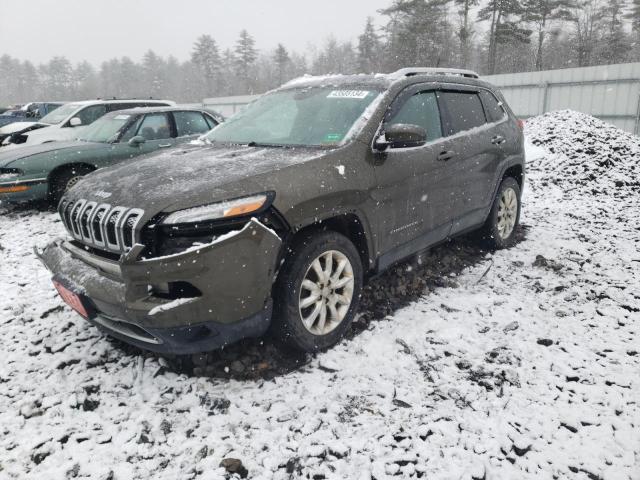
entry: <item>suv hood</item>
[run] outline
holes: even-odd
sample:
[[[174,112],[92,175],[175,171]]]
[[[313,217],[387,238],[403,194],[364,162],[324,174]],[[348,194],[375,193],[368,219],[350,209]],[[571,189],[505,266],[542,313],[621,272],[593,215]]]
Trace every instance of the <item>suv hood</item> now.
[[[65,198],[69,200],[84,199],[112,205],[144,209],[148,218],[162,211],[169,212],[265,191],[271,188],[264,180],[264,174],[309,161],[324,155],[326,150],[314,148],[280,148],[266,147],[189,145],[178,149],[171,150],[101,170],[85,178],[69,191]]]
[[[32,121],[34,122],[27,122],[22,121],[18,122],[15,122],[0,128],[0,134],[10,134],[18,132],[23,130],[34,125],[39,122]],[[41,125],[45,126],[45,124]]]

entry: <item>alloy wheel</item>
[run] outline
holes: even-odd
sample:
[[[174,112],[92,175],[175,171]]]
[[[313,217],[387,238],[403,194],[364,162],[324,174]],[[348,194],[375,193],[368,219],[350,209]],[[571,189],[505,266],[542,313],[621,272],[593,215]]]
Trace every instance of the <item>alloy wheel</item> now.
[[[516,192],[511,188],[506,188],[501,194],[498,211],[497,226],[498,234],[503,240],[509,238],[515,228],[518,211],[518,200]]]
[[[347,256],[337,250],[330,250],[319,255],[308,268],[301,285],[299,297],[299,313],[303,324],[308,331],[315,335],[325,335],[336,329],[345,318],[353,301],[354,287],[355,286],[353,268]]]

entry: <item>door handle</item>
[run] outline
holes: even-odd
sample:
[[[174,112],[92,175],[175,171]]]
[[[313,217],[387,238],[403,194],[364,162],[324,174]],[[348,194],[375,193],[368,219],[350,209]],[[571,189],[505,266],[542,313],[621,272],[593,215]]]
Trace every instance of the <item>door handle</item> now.
[[[505,138],[499,135],[495,135],[491,140],[491,143],[495,145],[500,145],[507,141],[506,140]]]
[[[447,161],[451,159],[456,155],[454,151],[444,151],[440,153],[437,158],[440,161]]]
[[[161,148],[167,148],[172,146],[172,144],[168,143],[170,144],[159,144],[158,147]]]

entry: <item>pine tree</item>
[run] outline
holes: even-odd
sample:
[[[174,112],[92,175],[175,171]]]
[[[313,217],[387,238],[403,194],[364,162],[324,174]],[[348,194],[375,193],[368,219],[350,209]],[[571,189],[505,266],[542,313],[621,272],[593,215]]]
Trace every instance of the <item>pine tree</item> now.
[[[524,12],[519,0],[490,0],[479,12],[478,19],[490,22],[489,33],[487,69],[490,75],[496,73],[496,68],[499,49],[500,45],[512,42],[517,43],[529,43],[531,31],[524,28],[522,16]]]
[[[216,89],[219,81],[220,67],[221,60],[219,50],[216,41],[209,35],[201,35],[197,40],[192,51],[191,60],[195,65],[199,66],[203,73],[207,89],[210,96]]]
[[[360,72],[369,73],[378,72],[380,69],[380,60],[382,53],[382,47],[380,38],[376,32],[372,17],[368,17],[363,34],[359,36],[358,49],[358,65]]]
[[[276,71],[277,85],[282,85],[285,81],[286,76],[287,78],[287,71],[291,63],[291,59],[287,50],[282,44],[278,44],[273,56],[273,61],[275,65]]]
[[[461,19],[458,34],[460,45],[460,50],[461,66],[466,69],[469,65],[469,61],[471,52],[471,39],[473,35],[473,30],[470,24],[470,18],[471,8],[478,4],[479,0],[455,0],[455,4],[459,6],[459,14]]]
[[[164,71],[164,60],[156,54],[152,50],[148,50],[143,56],[142,65],[144,77],[147,88],[147,92],[146,96],[150,96],[152,98],[160,98],[164,96],[163,93],[165,84]]]
[[[605,46],[605,54],[602,59],[602,63],[608,63],[610,64],[621,63],[627,60],[627,55],[631,48],[631,43],[624,29],[623,23],[624,11],[626,5],[624,0],[610,0],[602,7],[602,18],[605,23],[603,38],[603,42]]]
[[[570,20],[573,18],[569,9],[575,3],[571,0],[525,0],[523,7],[525,12],[525,19],[534,25],[537,36],[537,44],[535,54],[535,68],[539,71],[544,69],[544,45],[550,24],[556,20]]]
[[[394,0],[391,7],[380,11],[391,18],[386,28],[388,39],[387,54],[388,61],[387,69],[392,69],[409,66],[441,66],[449,64],[454,55],[455,45],[452,26],[447,18],[449,0]]]
[[[253,82],[251,76],[251,70],[257,58],[257,51],[255,47],[255,41],[247,31],[248,30],[242,30],[235,47],[235,53],[236,67],[240,82],[244,85],[244,93],[251,93]]]

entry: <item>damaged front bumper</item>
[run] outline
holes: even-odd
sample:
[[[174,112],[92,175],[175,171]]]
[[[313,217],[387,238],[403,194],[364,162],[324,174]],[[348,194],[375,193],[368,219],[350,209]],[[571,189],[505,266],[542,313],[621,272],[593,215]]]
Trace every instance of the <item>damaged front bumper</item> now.
[[[272,306],[271,291],[276,272],[282,241],[274,232],[253,218],[243,229],[207,244],[171,256],[140,260],[142,245],[137,245],[117,262],[90,253],[70,241],[58,239],[36,254],[54,275],[54,279],[86,303],[89,321],[111,335],[131,344],[154,351],[179,354],[194,353],[216,349],[244,338],[261,336],[270,324]],[[193,292],[201,293],[185,298],[168,298],[157,293],[156,286],[175,284],[188,284]]]

